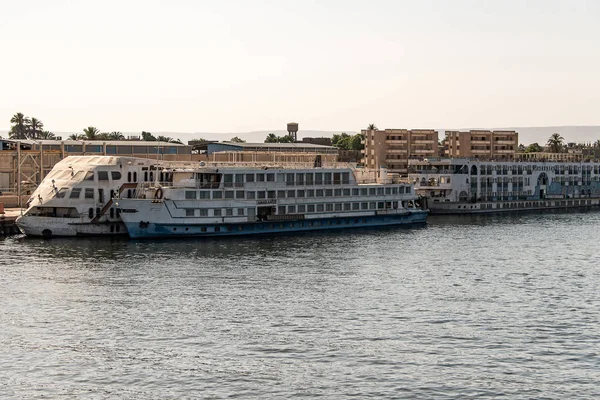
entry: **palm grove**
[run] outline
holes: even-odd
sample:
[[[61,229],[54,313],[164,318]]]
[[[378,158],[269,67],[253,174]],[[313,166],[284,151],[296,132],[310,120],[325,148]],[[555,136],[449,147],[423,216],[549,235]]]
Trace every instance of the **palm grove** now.
[[[11,126],[9,133],[9,139],[24,140],[29,139],[38,140],[42,139],[47,140],[57,140],[56,136],[51,132],[43,129],[44,125],[39,119],[32,117],[28,117],[19,112],[14,115],[10,120]],[[82,133],[73,134],[69,136],[69,140],[116,140],[114,141],[126,140],[126,137],[120,131],[102,132],[96,127],[90,126],[82,130]],[[181,143],[181,141],[167,136],[155,136],[149,132],[143,131],[141,134],[142,140],[149,141],[155,141]]]

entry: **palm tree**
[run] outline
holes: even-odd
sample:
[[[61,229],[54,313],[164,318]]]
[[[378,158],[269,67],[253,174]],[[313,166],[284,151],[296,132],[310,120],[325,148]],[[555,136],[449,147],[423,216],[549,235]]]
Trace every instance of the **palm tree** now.
[[[164,136],[157,136],[156,139],[157,141],[166,142],[172,142],[173,140],[173,138]]]
[[[32,139],[36,139],[42,132],[43,127],[43,123],[41,121],[36,118],[31,118],[28,127],[28,137]]]
[[[564,140],[564,138],[558,133],[553,133],[548,140],[547,144],[550,148],[552,153],[559,153],[563,146]]]
[[[229,142],[236,143],[245,143],[246,141],[242,139],[237,136],[234,137],[229,140]]]
[[[75,134],[73,134],[68,137],[71,140],[79,140],[81,139],[81,135]]]
[[[278,137],[273,133],[269,133],[266,138],[264,142],[267,143],[277,143],[278,141]]]
[[[377,130],[377,128],[375,124],[371,123],[370,125],[369,123],[367,130],[371,131],[372,130]]]
[[[100,132],[96,127],[90,126],[87,128],[83,129],[83,132],[85,136],[85,139],[92,140],[97,140],[100,133]]]
[[[25,117],[22,113],[18,112],[11,118],[10,122],[15,125],[10,128],[9,134],[9,138],[16,139],[27,139],[27,134],[28,126],[30,122],[29,118]]]
[[[55,140],[56,138],[54,134],[52,132],[48,131],[42,131],[39,136],[39,139],[51,140]]]
[[[142,131],[142,139],[145,141],[156,141],[156,139],[150,132]]]
[[[120,132],[116,131],[113,131],[108,134],[109,139],[112,140],[125,140],[125,139],[124,135]]]
[[[96,138],[98,140],[110,140],[109,136],[110,134],[106,132],[101,132],[103,133],[98,134]]]

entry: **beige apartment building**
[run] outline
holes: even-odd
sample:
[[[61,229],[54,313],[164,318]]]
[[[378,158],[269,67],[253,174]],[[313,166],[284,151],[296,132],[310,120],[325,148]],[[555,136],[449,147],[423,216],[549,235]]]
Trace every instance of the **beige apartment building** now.
[[[415,129],[411,130],[403,129],[386,129],[384,130],[362,130],[361,132],[364,138],[364,146],[362,162],[368,168],[375,168],[386,167],[392,172],[403,174],[407,174],[408,162],[409,159],[418,159],[438,156],[438,131],[429,129]]]
[[[446,131],[445,146],[445,156],[455,158],[453,157],[491,160],[513,160],[518,149],[518,133],[514,131],[469,130],[471,131]]]

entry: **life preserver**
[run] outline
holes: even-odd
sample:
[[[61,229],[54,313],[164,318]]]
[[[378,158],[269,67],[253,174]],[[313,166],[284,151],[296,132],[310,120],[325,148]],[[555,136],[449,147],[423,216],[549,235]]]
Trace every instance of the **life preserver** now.
[[[155,192],[154,195],[154,199],[162,199],[163,195],[163,191],[162,188],[158,188]]]

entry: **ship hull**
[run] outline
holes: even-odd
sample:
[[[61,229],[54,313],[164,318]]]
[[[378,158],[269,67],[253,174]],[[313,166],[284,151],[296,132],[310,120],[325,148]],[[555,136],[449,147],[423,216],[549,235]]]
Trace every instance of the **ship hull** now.
[[[600,198],[580,198],[578,199],[556,199],[534,200],[504,201],[478,202],[432,202],[430,198],[428,202],[428,207],[431,215],[450,215],[473,214],[487,214],[526,211],[555,210],[568,209],[576,210],[600,208]]]
[[[408,226],[426,224],[427,211],[416,210],[403,214],[398,214],[320,218],[283,221],[269,221],[222,224],[167,223],[160,223],[137,221],[124,222],[131,238],[143,238],[194,237],[208,237],[254,235],[301,232],[312,231],[357,228],[361,227]]]
[[[22,233],[28,236],[39,237],[65,237],[88,236],[106,236],[127,235],[127,231],[125,225],[120,221],[96,223],[84,222],[76,222],[71,218],[44,217],[36,216],[26,216],[18,217],[16,223]]]

